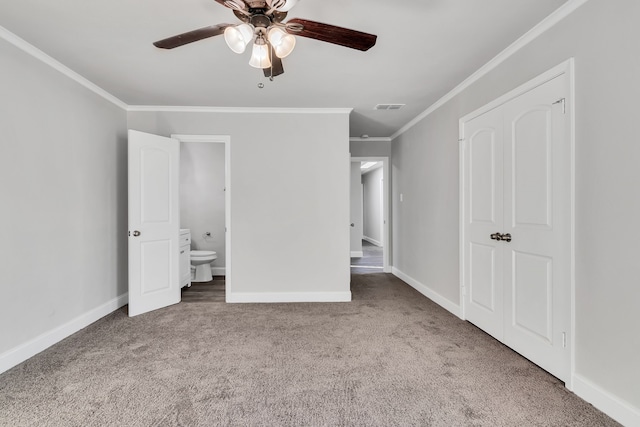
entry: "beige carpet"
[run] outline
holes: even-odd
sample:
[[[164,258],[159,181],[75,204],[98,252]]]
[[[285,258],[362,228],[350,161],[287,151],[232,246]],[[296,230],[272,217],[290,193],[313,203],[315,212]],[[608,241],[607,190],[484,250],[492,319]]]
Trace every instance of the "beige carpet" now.
[[[612,420],[566,390],[559,381],[466,322],[462,322],[392,276],[383,273],[353,276],[353,303],[227,305],[223,303],[197,303],[181,304],[130,319],[123,308],[0,376],[0,426],[228,426],[395,426],[613,426]]]

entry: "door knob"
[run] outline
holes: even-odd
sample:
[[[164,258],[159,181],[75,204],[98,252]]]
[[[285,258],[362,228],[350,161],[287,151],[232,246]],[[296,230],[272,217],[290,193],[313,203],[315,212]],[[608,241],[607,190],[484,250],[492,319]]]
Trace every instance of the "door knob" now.
[[[140,236],[141,233],[137,230],[136,230],[134,231],[133,232],[133,236],[136,237]]]
[[[490,239],[500,241],[502,236],[501,235],[500,233],[494,233],[490,235]]]
[[[351,223],[350,226],[353,227],[355,226],[354,223]]]
[[[501,235],[501,240],[508,242],[510,242],[512,239],[512,237],[510,233],[506,233],[506,234]]]

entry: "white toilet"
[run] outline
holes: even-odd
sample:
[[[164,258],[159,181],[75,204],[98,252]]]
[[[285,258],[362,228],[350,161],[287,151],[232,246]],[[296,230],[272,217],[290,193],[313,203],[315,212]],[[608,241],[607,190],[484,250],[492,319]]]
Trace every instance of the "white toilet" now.
[[[211,264],[217,257],[216,251],[190,250],[190,258],[192,266],[195,266],[195,273],[192,277],[192,282],[208,282],[212,280]]]

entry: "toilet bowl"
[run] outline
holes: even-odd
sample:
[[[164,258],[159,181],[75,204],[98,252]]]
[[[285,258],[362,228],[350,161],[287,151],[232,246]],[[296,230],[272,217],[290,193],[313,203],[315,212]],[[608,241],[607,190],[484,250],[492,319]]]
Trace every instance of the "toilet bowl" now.
[[[218,258],[215,251],[191,250],[190,253],[190,258],[192,266],[195,266],[195,274],[193,275],[192,282],[208,282],[213,279],[211,269],[211,262]]]

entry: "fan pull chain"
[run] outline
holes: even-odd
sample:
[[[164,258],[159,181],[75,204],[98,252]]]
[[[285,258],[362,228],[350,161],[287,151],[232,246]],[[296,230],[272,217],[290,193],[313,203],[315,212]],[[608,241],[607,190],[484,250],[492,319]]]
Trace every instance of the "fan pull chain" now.
[[[271,72],[269,77],[270,81],[273,81],[273,54],[274,50],[272,45],[269,42],[269,46],[270,64],[270,68]]]

